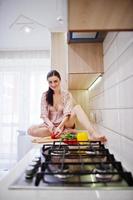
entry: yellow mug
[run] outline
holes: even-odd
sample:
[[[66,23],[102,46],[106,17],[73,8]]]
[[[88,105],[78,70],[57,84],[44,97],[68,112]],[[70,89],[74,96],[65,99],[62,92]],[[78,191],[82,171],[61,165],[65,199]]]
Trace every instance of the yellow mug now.
[[[77,142],[78,140],[80,144],[81,144],[85,143],[81,141],[88,141],[89,139],[89,133],[87,132],[78,132],[77,135]]]

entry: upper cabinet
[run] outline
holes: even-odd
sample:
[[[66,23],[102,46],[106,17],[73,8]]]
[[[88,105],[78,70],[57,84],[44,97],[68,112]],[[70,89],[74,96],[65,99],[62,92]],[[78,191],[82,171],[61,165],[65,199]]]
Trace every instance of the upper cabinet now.
[[[102,43],[77,43],[75,44],[69,44],[68,47],[68,72],[71,73],[102,73],[103,71],[103,47]]]
[[[78,89],[78,90],[82,89],[86,89],[96,80],[99,75],[103,73],[103,50],[102,45],[108,31],[124,31],[133,30],[133,0],[68,0],[68,83],[69,89],[73,90]]]
[[[51,62],[52,68],[58,70],[61,74],[63,87],[66,88],[73,90],[84,90],[88,89],[88,88],[103,71],[103,57],[102,59],[103,54],[103,50],[102,43],[82,43],[70,44],[68,45],[65,38],[66,38],[64,33],[55,32],[56,33],[52,32],[54,33],[51,33]]]
[[[69,89],[74,90],[88,89],[89,87],[103,71],[103,48],[102,43],[77,43],[75,44],[69,44],[68,47],[68,85]]]
[[[85,31],[90,30],[88,31],[97,30],[133,30],[133,1],[131,0],[68,0],[68,30],[71,31]]]

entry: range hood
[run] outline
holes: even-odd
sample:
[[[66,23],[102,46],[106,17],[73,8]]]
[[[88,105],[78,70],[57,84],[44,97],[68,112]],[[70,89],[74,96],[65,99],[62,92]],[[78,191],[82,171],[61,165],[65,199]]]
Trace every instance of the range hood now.
[[[87,32],[71,31],[69,31],[67,35],[68,43],[92,43],[99,42],[103,42],[106,35],[107,35],[107,31],[100,31],[96,32],[98,31]]]

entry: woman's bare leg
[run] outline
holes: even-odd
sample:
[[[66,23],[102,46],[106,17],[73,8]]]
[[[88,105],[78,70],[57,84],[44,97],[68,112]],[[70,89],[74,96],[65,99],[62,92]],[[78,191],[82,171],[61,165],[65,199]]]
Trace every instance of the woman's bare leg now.
[[[70,116],[66,122],[65,123],[65,128],[70,128],[74,126],[76,121],[76,115],[73,111]]]
[[[65,128],[70,128],[74,126],[76,122],[76,117],[80,123],[81,123],[83,127],[91,133],[94,131],[93,127],[92,127],[90,122],[87,116],[80,105],[76,105],[73,109],[73,111],[70,116],[68,120],[67,120],[65,124]]]
[[[88,117],[80,105],[76,105],[73,110],[76,115],[78,120],[83,126],[90,134],[94,139],[98,139],[104,142],[107,140],[105,136],[101,135],[98,133],[97,132],[91,124],[91,122],[90,122]]]
[[[94,129],[89,120],[88,117],[80,105],[76,105],[73,109],[74,113],[75,113],[78,120],[83,126],[83,127],[91,133],[95,132],[94,131]]]
[[[50,136],[50,132],[49,132],[48,128],[47,128],[43,126],[33,125],[35,126],[31,126],[28,130],[28,134],[35,137],[43,137]]]

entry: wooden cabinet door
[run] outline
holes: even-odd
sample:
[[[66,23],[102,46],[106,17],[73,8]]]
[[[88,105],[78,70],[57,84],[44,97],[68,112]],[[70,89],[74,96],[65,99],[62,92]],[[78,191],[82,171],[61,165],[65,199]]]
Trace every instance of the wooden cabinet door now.
[[[103,48],[102,43],[78,43],[76,44],[69,44],[68,47],[68,72],[71,73],[102,73],[103,71]]]

